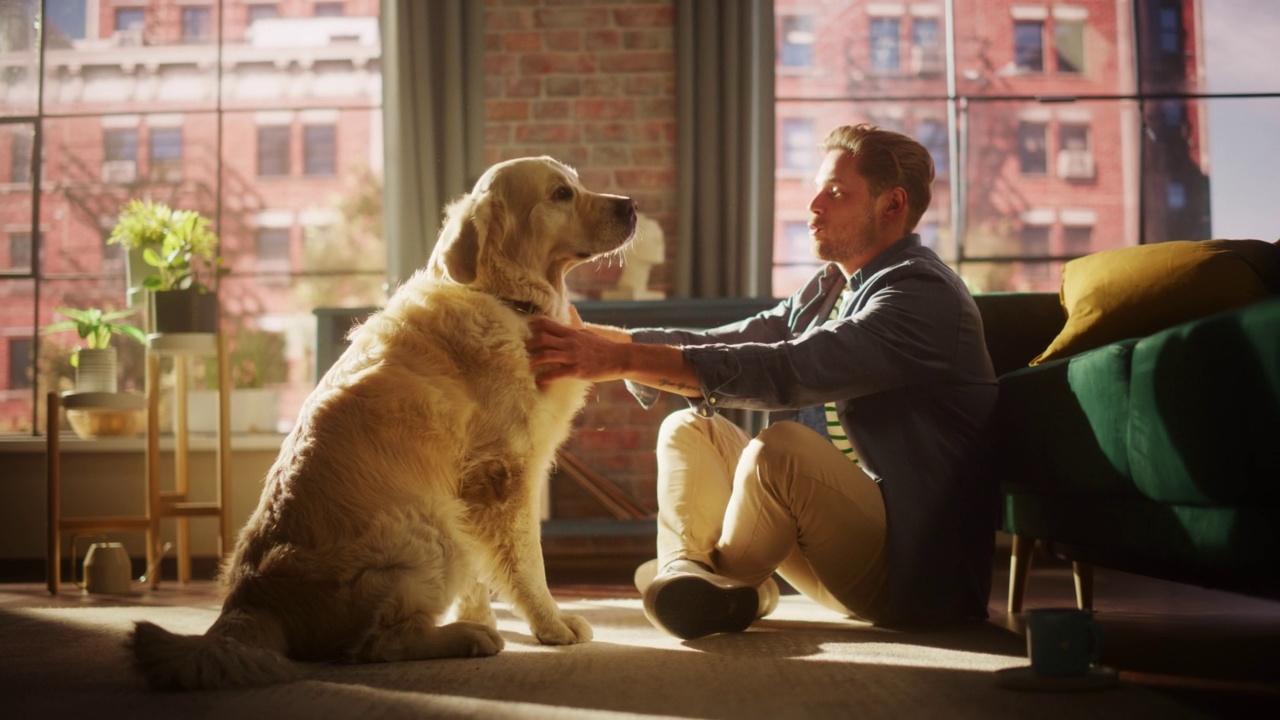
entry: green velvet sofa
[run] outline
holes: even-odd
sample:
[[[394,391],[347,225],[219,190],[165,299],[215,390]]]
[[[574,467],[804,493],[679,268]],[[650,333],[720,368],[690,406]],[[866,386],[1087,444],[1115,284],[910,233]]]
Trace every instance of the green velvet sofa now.
[[[1170,580],[1271,597],[1280,596],[1280,295],[1183,323],[1143,336],[1116,341],[1072,356],[1027,366],[1064,328],[1065,314],[1057,293],[989,293],[976,296],[1000,386],[995,442],[1003,502],[1003,529],[1013,536],[1009,612],[1020,612],[1035,543],[1047,543],[1054,554],[1074,562],[1078,606],[1092,608],[1092,567],[1096,565]]]

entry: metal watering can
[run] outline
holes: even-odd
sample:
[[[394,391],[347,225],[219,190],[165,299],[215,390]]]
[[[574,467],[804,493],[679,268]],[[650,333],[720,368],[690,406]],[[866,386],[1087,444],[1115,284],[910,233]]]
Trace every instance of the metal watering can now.
[[[83,581],[73,579],[76,585],[90,593],[120,595],[132,592],[131,560],[123,544],[116,542],[100,542],[90,545],[83,563]]]
[[[91,544],[83,562],[83,581],[75,579],[75,564],[73,555],[73,580],[78,587],[92,594],[125,595],[133,593],[133,581],[131,577],[131,559],[122,543],[105,541]],[[138,581],[143,584],[155,567],[154,563]],[[167,550],[170,546],[167,542],[162,550]],[[159,556],[155,562],[159,563]]]

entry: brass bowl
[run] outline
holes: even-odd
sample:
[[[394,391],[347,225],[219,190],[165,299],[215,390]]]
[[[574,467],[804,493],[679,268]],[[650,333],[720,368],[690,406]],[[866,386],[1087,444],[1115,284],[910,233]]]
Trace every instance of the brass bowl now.
[[[144,430],[145,410],[128,408],[66,408],[67,420],[78,437],[87,438],[137,436]]]

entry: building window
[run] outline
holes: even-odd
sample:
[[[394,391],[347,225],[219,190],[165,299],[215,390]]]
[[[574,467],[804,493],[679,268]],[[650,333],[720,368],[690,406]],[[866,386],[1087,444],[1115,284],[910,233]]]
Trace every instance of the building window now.
[[[900,65],[899,48],[899,20],[895,18],[876,17],[871,19],[870,29],[871,33],[871,65],[872,69],[883,71],[891,71],[899,69]]]
[[[1018,153],[1020,170],[1022,174],[1046,174],[1048,167],[1046,134],[1048,126],[1044,123],[1023,121],[1019,123],[1018,134]]]
[[[106,129],[104,133],[104,161],[124,161],[137,162],[138,134],[136,129]]]
[[[26,232],[11,232],[9,236],[9,269],[16,270],[29,271],[32,267],[31,234]]]
[[[9,338],[8,343],[8,389],[32,389],[34,380],[34,343],[32,338]]]
[[[259,228],[256,232],[256,252],[257,260],[262,263],[287,265],[290,259],[290,228],[285,227]]]
[[[113,128],[104,130],[104,160],[102,170],[102,181],[109,183],[131,183],[137,180],[138,132],[136,128]]]
[[[1181,19],[1178,7],[1164,7],[1159,10],[1159,42],[1161,51],[1168,54],[1174,54],[1183,52],[1181,36]]]
[[[779,52],[778,63],[784,67],[811,67],[813,63],[813,51],[814,37],[812,16],[802,15],[786,16],[781,19],[781,40],[779,44]]]
[[[1089,226],[1065,226],[1064,231],[1064,249],[1067,256],[1078,257],[1092,253],[1092,244],[1093,228]]]
[[[1015,64],[1018,70],[1024,72],[1043,72],[1044,64],[1043,29],[1044,22],[1036,20],[1016,20],[1014,30],[1015,52]]]
[[[183,7],[181,13],[181,37],[183,42],[190,43],[208,42],[213,39],[212,24],[212,11],[210,7]]]
[[[62,0],[58,2],[47,2],[45,8],[48,25],[57,29],[60,35],[69,39],[85,39],[87,26],[86,19],[86,0]]]
[[[1062,123],[1059,128],[1058,176],[1070,180],[1090,180],[1095,177],[1094,156],[1090,148],[1089,137],[1089,125],[1081,123]]]
[[[143,32],[145,25],[145,8],[141,7],[124,7],[115,9],[115,32]]]
[[[1056,20],[1054,30],[1057,71],[1061,73],[1083,73],[1085,55],[1084,44],[1084,23],[1078,21]]]
[[[313,8],[313,15],[317,17],[338,17],[343,16],[344,12],[343,3],[339,2],[316,2]]]
[[[1180,182],[1170,181],[1166,189],[1166,193],[1167,203],[1170,210],[1176,210],[1180,211],[1186,208],[1187,200],[1186,186]]]
[[[336,174],[336,129],[334,125],[306,125],[304,129],[304,174],[310,176],[331,176]]]
[[[181,127],[173,128],[151,128],[149,141],[150,175],[153,180],[168,182],[176,182],[182,180],[183,135]]]
[[[917,124],[916,133],[916,139],[928,149],[934,162],[936,177],[945,177],[949,175],[949,155],[948,138],[945,123],[934,119],[924,119]]]
[[[817,143],[813,121],[809,119],[783,119],[782,124],[782,138],[783,150],[781,154],[781,159],[783,168],[796,171],[811,171],[815,169],[815,159]]]
[[[22,184],[31,183],[33,136],[27,132],[16,132],[11,135],[11,161],[10,182]]]
[[[255,4],[248,6],[248,14],[247,18],[250,25],[260,20],[279,18],[279,10],[277,6],[273,4]]]
[[[939,22],[936,18],[927,18],[915,17],[912,24],[912,71],[918,74],[934,74],[941,73],[944,68],[943,54]]]
[[[258,128],[258,142],[257,163],[259,176],[288,176],[290,169],[290,128],[286,126],[264,126]]]
[[[1022,226],[1020,233],[1021,253],[1025,258],[1044,258],[1049,256],[1051,227],[1046,225],[1034,225],[1028,224]],[[1046,281],[1050,279],[1051,268],[1048,262],[1029,261],[1022,263],[1023,275],[1025,279],[1034,283]]]

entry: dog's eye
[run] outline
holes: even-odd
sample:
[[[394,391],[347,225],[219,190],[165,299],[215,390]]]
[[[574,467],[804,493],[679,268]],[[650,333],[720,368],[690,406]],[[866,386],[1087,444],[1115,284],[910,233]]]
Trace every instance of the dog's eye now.
[[[556,201],[567,201],[573,199],[573,192],[571,188],[567,186],[561,186],[553,192],[552,199]]]

